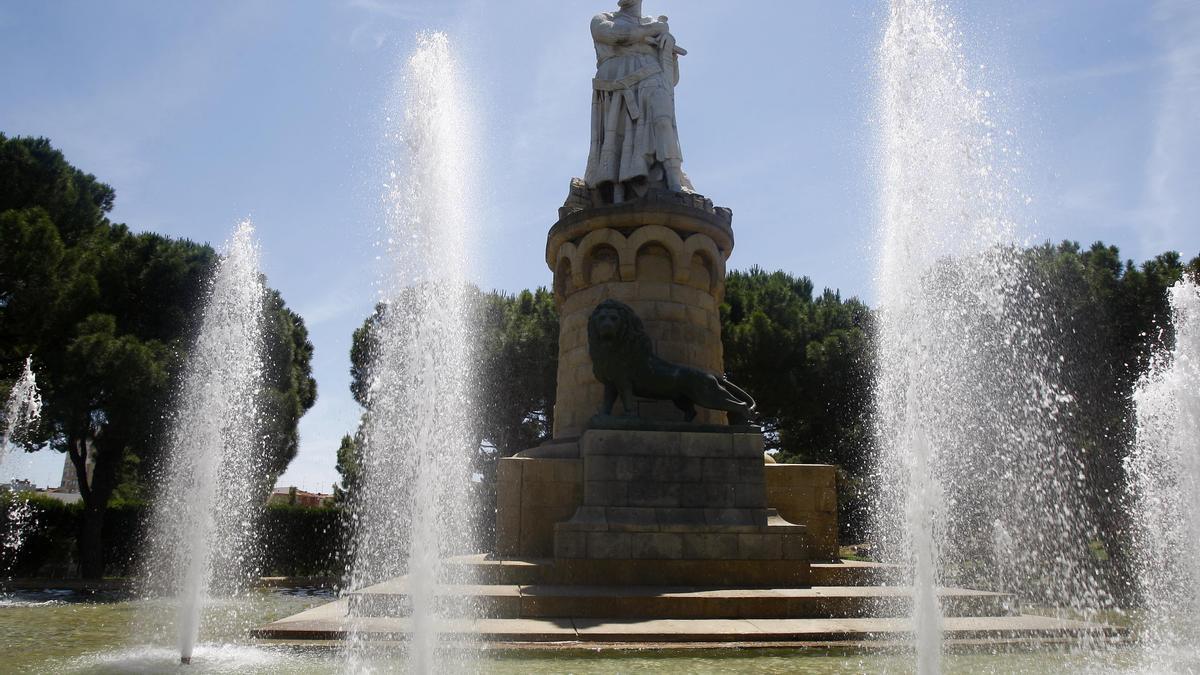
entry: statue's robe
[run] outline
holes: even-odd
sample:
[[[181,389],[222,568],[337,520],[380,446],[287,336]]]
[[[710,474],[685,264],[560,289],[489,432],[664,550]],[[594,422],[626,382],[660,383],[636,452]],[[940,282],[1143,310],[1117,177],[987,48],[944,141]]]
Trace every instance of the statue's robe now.
[[[649,185],[664,186],[663,163],[670,160],[682,163],[674,106],[674,86],[678,80],[678,60],[671,37],[663,50],[635,38],[637,22],[622,12],[601,13],[593,19],[591,28],[597,55],[597,73],[593,85],[591,145],[584,179],[589,188],[597,189],[615,183],[629,184],[640,193]]]

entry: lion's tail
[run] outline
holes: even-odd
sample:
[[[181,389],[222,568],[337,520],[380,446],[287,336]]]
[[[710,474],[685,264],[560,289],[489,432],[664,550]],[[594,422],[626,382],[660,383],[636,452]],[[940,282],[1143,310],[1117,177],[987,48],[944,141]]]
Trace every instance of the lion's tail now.
[[[748,403],[747,413],[748,415],[753,414],[756,410],[756,402],[749,394],[722,376],[721,381],[723,386],[731,391],[741,398],[744,402]]]

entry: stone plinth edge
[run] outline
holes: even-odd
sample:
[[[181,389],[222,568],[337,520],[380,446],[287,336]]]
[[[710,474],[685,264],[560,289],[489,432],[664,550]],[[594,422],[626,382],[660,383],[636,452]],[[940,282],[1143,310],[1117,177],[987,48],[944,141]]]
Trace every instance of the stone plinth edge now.
[[[710,266],[720,268],[721,273],[734,247],[734,236],[730,219],[724,211],[714,213],[683,204],[640,199],[636,202],[592,208],[572,213],[552,225],[547,237],[546,260],[548,267],[557,273],[567,265],[575,276],[572,280],[577,288],[590,283],[584,272],[594,246],[606,245],[616,249],[621,265],[620,280],[633,281],[636,275],[635,264],[638,251],[642,246],[652,243],[665,247],[673,256],[676,281],[686,284],[691,255],[697,253],[710,258]]]
[[[582,203],[559,209],[559,221],[551,228],[548,239],[547,262],[554,268],[550,250],[565,241],[577,238],[590,229],[586,224],[596,218],[607,219],[616,227],[635,227],[646,224],[656,224],[672,227],[678,224],[686,231],[694,227],[703,227],[702,222],[706,222],[715,228],[724,232],[723,236],[714,237],[719,243],[726,242],[724,248],[731,252],[733,246],[732,209],[714,206],[710,199],[696,193],[673,193],[652,189],[647,195],[639,199],[619,204],[594,206]],[[653,222],[641,222],[648,212],[657,212]]]
[[[584,430],[613,430],[659,432],[722,433],[756,434],[761,435],[761,428],[757,426],[748,424],[742,425],[717,425],[642,419],[634,416],[602,415],[596,415],[589,420]]]

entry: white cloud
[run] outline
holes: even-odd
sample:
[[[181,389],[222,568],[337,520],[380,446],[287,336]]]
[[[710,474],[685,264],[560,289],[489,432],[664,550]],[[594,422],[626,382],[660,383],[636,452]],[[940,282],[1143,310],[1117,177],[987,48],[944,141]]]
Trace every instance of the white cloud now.
[[[368,22],[359,25],[352,31],[349,37],[350,46],[355,49],[376,50],[380,49],[387,41],[392,32],[384,29],[372,22]]]
[[[349,34],[348,43],[352,50],[375,51],[380,49],[399,34],[409,34],[413,28],[426,28],[431,22],[440,21],[451,15],[455,8],[451,2],[443,1],[434,2],[427,0],[346,0],[343,7],[361,19]]]
[[[347,0],[346,6],[350,8],[364,11],[370,13],[403,20],[416,20],[442,13],[445,2],[431,2],[427,0]]]
[[[1144,229],[1142,235],[1143,244],[1150,250],[1176,249],[1188,257],[1200,252],[1200,164],[1200,136],[1197,132],[1197,122],[1200,118],[1200,5],[1191,0],[1161,0],[1155,7],[1155,17],[1158,22],[1164,69],[1158,112],[1155,123],[1153,148],[1148,163],[1145,188],[1148,207],[1154,215],[1152,224]]]
[[[1039,87],[1056,87],[1077,84],[1127,75],[1136,74],[1159,65],[1159,61],[1154,59],[1135,59],[1131,60],[1094,65],[1084,68],[1069,71],[1038,79],[1033,84]]]

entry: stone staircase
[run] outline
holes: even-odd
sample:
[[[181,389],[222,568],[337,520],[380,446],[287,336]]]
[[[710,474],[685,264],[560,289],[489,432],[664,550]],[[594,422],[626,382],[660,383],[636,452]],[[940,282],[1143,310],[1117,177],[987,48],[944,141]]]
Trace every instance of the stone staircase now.
[[[879,584],[894,575],[895,567],[871,563],[831,563],[814,566],[827,583],[795,587],[732,586],[728,585],[696,586],[629,584],[588,585],[557,583],[562,560],[494,560],[481,555],[451,559],[444,577],[460,582],[443,585],[436,595],[441,614],[506,619],[529,618],[710,619],[760,618],[764,619],[902,617],[911,613],[911,595],[905,587]],[[400,577],[346,595],[350,615],[363,617],[393,617],[410,615],[411,609],[407,577]],[[939,594],[946,616],[1014,616],[1014,598],[1006,594],[965,589],[943,589]]]
[[[445,566],[444,578],[456,580],[440,587],[434,596],[444,635],[455,643],[474,642],[530,648],[559,648],[570,644],[643,645],[659,643],[696,647],[736,644],[750,646],[797,646],[827,644],[892,644],[907,641],[911,634],[909,589],[894,584],[897,572],[894,566],[852,561],[814,563],[809,571],[814,584],[791,587],[748,586],[592,585],[554,583],[562,561],[543,559],[492,559],[479,555],[450,559]],[[1108,626],[1069,619],[1019,614],[1013,596],[986,591],[948,588],[939,592],[947,641],[1021,644],[1119,636],[1121,632]],[[403,641],[410,629],[411,601],[405,576],[350,593],[338,601],[256,629],[253,634],[260,639],[297,641],[345,639],[353,630],[362,638],[375,641]]]

